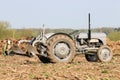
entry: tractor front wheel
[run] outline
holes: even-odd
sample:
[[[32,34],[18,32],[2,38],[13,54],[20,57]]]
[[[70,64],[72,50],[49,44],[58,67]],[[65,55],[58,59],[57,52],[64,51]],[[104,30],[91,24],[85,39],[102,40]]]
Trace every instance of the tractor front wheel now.
[[[98,57],[101,62],[109,62],[112,58],[113,54],[112,56],[112,52],[111,49],[107,46],[101,46],[98,50],[98,54],[97,52]]]

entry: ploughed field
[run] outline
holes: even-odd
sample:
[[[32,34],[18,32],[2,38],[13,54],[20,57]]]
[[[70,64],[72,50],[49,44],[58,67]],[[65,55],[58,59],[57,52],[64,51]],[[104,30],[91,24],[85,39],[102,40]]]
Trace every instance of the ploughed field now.
[[[69,63],[44,63],[40,60],[38,56],[36,56],[32,58],[30,58],[24,55],[6,56],[2,55],[2,49],[6,41],[5,40],[1,41],[0,42],[0,54],[1,52],[0,59],[0,80],[120,80],[120,41],[117,41],[115,42],[108,39],[107,40],[107,45],[110,46],[113,52],[113,57],[112,61],[107,63],[95,62],[90,62],[86,61],[86,60],[83,54],[79,55],[78,55],[74,58],[73,62]]]

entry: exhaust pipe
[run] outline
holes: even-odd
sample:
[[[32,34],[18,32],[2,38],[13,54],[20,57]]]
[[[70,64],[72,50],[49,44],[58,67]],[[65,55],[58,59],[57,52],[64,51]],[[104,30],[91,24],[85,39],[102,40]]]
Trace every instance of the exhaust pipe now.
[[[91,37],[91,29],[90,18],[90,12],[88,15],[88,28],[89,26],[88,33],[88,38],[90,41]]]

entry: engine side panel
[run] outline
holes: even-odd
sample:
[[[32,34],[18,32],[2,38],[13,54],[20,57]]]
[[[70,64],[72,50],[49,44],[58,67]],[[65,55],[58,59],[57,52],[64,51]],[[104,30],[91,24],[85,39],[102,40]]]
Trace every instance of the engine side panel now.
[[[91,33],[91,38],[96,39],[98,39],[102,41],[105,46],[106,44],[106,34],[104,33]],[[78,39],[87,39],[88,38],[88,34],[86,33],[81,33],[78,35]]]

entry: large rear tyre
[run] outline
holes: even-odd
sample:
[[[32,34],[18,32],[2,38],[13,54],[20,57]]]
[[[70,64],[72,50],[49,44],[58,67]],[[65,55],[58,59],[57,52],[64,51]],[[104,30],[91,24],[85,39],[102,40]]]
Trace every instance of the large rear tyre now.
[[[48,50],[47,48],[48,57],[50,60],[50,62],[71,62],[75,56],[76,55],[75,50],[75,44],[73,40],[68,36],[64,34],[57,34],[48,39]]]
[[[107,46],[101,46],[98,50],[98,54],[97,52],[98,57],[101,62],[109,62],[112,58],[113,54],[112,56],[112,52],[111,49]]]

